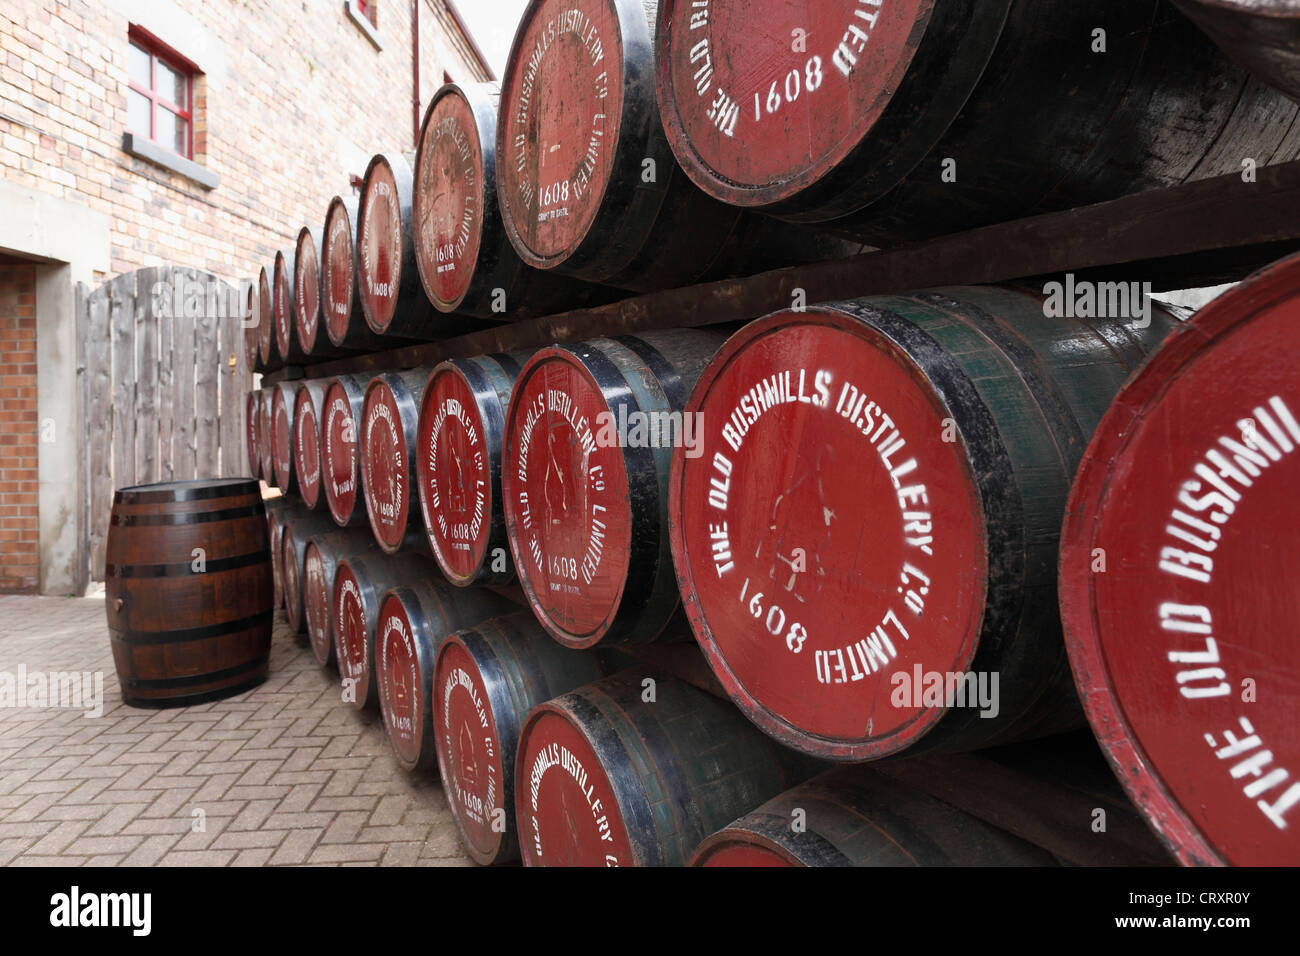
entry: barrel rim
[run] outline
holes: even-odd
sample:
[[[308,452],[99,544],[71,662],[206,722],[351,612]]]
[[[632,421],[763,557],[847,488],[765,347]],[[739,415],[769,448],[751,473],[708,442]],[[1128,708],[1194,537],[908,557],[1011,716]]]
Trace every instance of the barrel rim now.
[[[319,380],[305,380],[297,383],[292,414],[292,445],[293,467],[297,477],[297,490],[304,505],[313,510],[319,509],[324,479],[320,435],[321,430],[320,413],[327,392]],[[303,480],[303,470],[301,458],[301,448],[305,440],[312,440],[316,442],[317,478],[311,487],[315,493],[308,492],[309,487]],[[299,427],[304,405],[311,413],[315,427],[305,430]]]
[[[854,739],[828,736],[800,728],[759,700],[740,680],[718,649],[697,593],[680,514],[684,501],[685,463],[684,448],[675,448],[669,481],[669,533],[671,554],[682,595],[682,605],[701,652],[730,699],[749,720],[779,743],[806,754],[835,761],[864,761],[895,755],[923,740],[951,712],[946,708],[925,708],[917,717],[887,736]],[[880,329],[836,308],[837,303],[818,303],[803,310],[782,309],[750,322],[727,339],[700,375],[686,408],[686,413],[700,413],[700,404],[723,369],[748,345],[788,324],[792,315],[800,323],[822,322],[847,334],[866,328],[890,346],[895,361],[907,363],[914,372],[925,372],[905,346]],[[975,661],[984,618],[982,609],[967,640],[970,645],[965,664]],[[930,397],[952,417],[947,398],[932,388]],[[981,489],[972,478],[970,483],[973,499],[983,507]],[[991,578],[986,572],[978,590],[986,597]],[[875,300],[908,296],[903,292],[895,296],[866,297]],[[917,333],[927,334],[917,325]]]
[[[115,490],[114,504],[178,503],[237,496],[260,493],[260,485],[254,477],[225,477],[221,478],[181,480],[129,486]]]
[[[762,834],[753,831],[738,828],[737,824],[743,821],[744,817],[711,834],[701,841],[692,853],[686,865],[692,868],[706,867],[711,856],[725,849],[739,844],[749,848],[755,848],[772,854],[787,866],[804,868],[808,865],[789,850]]]
[[[1127,382],[1099,423],[1072,487],[1061,532],[1061,547],[1058,565],[1060,611],[1065,644],[1080,701],[1092,729],[1117,778],[1154,833],[1181,865],[1227,865],[1227,860],[1173,796],[1132,727],[1116,692],[1100,635],[1094,577],[1090,569],[1096,533],[1113,466],[1129,451],[1142,430],[1143,413],[1161,401],[1179,372],[1208,347],[1267,310],[1296,297],[1300,281],[1300,254],[1265,267],[1219,297],[1174,331]]]
[[[316,237],[321,228],[304,225],[299,229],[294,246],[294,260],[293,269],[295,292],[293,299],[293,322],[297,331],[298,342],[304,353],[308,355],[312,354],[321,325],[322,298],[320,292],[321,271],[320,266],[320,249],[322,244]],[[315,261],[316,275],[316,307],[313,327],[316,334],[308,341],[305,327],[308,317],[304,297],[297,293],[298,275],[302,267],[300,263],[303,258],[304,240],[312,242],[313,254],[310,258]]]
[[[413,493],[418,497],[418,490],[412,489],[416,473],[412,456],[418,445],[418,405],[407,381],[407,376],[419,369],[411,370],[382,372],[376,375],[367,383],[361,406],[361,431],[355,447],[357,480],[373,536],[383,551],[391,555],[400,551],[411,533],[410,522],[413,509],[411,505]],[[404,468],[395,471],[394,478],[405,485],[402,497],[401,534],[395,545],[381,533],[381,526],[371,505],[370,481],[367,476],[370,460],[368,452],[370,431],[369,424],[372,395],[378,395],[381,388],[386,390],[397,415],[393,423],[396,436],[401,443],[406,460]],[[412,428],[417,440],[413,442],[407,432],[407,423],[400,417],[403,399],[409,400],[412,406],[416,406],[416,422]],[[421,386],[428,379],[422,377]],[[382,397],[376,401],[388,401]]]
[[[319,277],[321,287],[320,304],[325,331],[330,343],[336,347],[343,347],[352,321],[358,311],[359,281],[356,273],[357,263],[357,234],[359,211],[359,203],[355,197],[344,197],[336,194],[328,203],[322,230]],[[336,215],[343,215],[348,227],[345,231],[350,247],[350,266],[344,269],[348,277],[350,295],[346,303],[346,309],[340,320],[344,323],[342,334],[336,334],[334,312],[326,308],[326,300],[332,296],[332,283],[326,283],[327,270],[332,276],[333,270],[332,260],[329,255],[331,228]]]

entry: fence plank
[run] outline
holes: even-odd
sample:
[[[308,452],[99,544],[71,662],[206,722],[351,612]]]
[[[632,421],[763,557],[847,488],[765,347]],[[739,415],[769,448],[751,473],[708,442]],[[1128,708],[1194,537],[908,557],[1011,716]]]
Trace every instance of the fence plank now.
[[[158,441],[160,465],[159,481],[171,481],[175,478],[173,447],[175,382],[173,347],[175,306],[174,298],[169,301],[166,313],[159,317],[158,378]]]
[[[136,389],[135,418],[136,440],[135,444],[136,478],[137,483],[151,483],[160,480],[158,428],[158,317],[153,294],[154,284],[165,279],[164,269],[140,269],[135,274],[136,284],[135,289]]]
[[[112,477],[115,487],[120,488],[135,484],[135,349],[134,336],[135,306],[135,275],[126,275],[113,280],[109,286],[109,307],[111,328],[112,382]]]
[[[195,409],[195,367],[196,361],[194,320],[183,307],[173,319],[173,383],[174,387],[172,460],[175,480],[189,480],[196,478]]]
[[[219,368],[219,423],[221,450],[221,473],[223,477],[245,476],[248,472],[243,434],[243,391],[240,387],[239,374],[241,363],[238,359],[241,328],[241,318],[237,309],[232,308],[235,286],[222,282],[222,296],[218,324],[220,341],[218,354]]]
[[[195,329],[197,355],[195,409],[196,420],[195,441],[197,453],[198,477],[219,477],[219,358],[218,323],[210,302],[205,298],[200,307]],[[199,282],[211,281],[212,276],[192,270],[185,270],[189,280]]]
[[[89,296],[86,306],[85,360],[86,364],[83,426],[86,430],[87,494],[87,518],[86,523],[91,579],[103,580],[107,532],[113,493],[113,455],[112,404],[113,393],[110,289],[103,285]]]

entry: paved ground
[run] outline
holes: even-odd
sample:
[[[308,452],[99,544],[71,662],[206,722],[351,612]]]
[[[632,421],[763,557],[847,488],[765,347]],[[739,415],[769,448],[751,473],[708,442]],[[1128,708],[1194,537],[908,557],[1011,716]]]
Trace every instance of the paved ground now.
[[[182,709],[142,710],[123,705],[113,667],[102,599],[0,596],[0,865],[468,865],[436,775],[407,775],[392,758],[379,717],[359,713],[341,701],[336,675],[324,672],[277,618],[269,680],[257,689],[230,699]],[[31,672],[102,671],[103,715],[87,718],[84,710],[4,705],[4,674],[18,676],[21,665]]]

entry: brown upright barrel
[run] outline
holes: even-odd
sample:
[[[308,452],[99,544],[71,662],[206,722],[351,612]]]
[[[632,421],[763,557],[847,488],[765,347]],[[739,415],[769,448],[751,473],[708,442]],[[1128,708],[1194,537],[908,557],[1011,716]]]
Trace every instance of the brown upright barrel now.
[[[342,556],[336,567],[332,600],[336,662],[343,685],[344,699],[358,709],[377,706],[378,695],[374,658],[375,639],[382,596],[392,588],[416,585],[440,577],[436,564],[420,555],[391,556],[380,553]]]
[[[515,608],[512,602],[487,590],[454,589],[441,580],[429,580],[417,584],[395,587],[382,597],[376,633],[374,656],[381,711],[391,744],[399,763],[407,770],[428,769],[436,765],[434,718],[434,659],[439,646],[448,634],[465,627],[470,627]]]
[[[1293,257],[1257,273],[1199,311],[1124,388],[1097,428],[1074,484],[1061,536],[1061,607],[1071,666],[1089,721],[1121,783],[1168,849],[1182,864],[1300,865],[1300,657],[1300,548],[1300,335],[1300,257]]]
[[[278,251],[275,256],[272,278],[273,319],[277,350],[285,364],[301,364],[307,356],[298,338],[297,330],[295,296],[294,249]]]
[[[245,478],[163,483],[127,488],[116,491],[106,548],[106,609],[114,660],[125,703],[137,706],[185,706],[232,695],[259,685],[267,677],[272,625],[273,582],[266,530],[267,522],[258,484]]]
[[[400,340],[383,338],[372,331],[366,321],[361,301],[361,289],[358,281],[356,263],[358,212],[358,200],[336,196],[329,204],[323,229],[323,251],[321,257],[321,289],[323,320],[328,341],[337,348],[356,350],[372,350],[397,344]]]
[[[654,56],[652,34],[653,5],[639,0],[538,0],[527,7],[515,37],[502,86],[496,156],[500,209],[511,243],[527,265],[625,289],[647,291],[849,254],[855,249],[806,231],[747,216],[704,195],[679,171],[663,133],[653,83]]]
[[[1247,68],[1260,79],[1282,91],[1292,100],[1300,101],[1300,45],[1296,42],[1300,33],[1300,7],[1292,0],[1173,0],[1174,4],[1196,23],[1233,59]]]
[[[271,282],[265,267],[259,271],[257,300],[258,318],[257,328],[259,357],[262,370],[267,371],[279,368],[282,364],[277,348],[276,338],[274,332],[273,295]]]
[[[1176,321],[1134,289],[1126,310],[1102,303],[1111,318],[1078,316],[1084,293],[1069,281],[1049,295],[1011,288],[957,288],[815,306],[762,318],[732,337],[702,376],[687,407],[702,427],[696,456],[675,455],[671,485],[672,549],[687,615],[715,674],[747,716],[779,740],[816,756],[855,761],[887,756],[919,744],[965,749],[1068,729],[1080,722],[1056,611],[1055,553],[1069,485],[1088,438],[1117,390]]]
[[[511,390],[531,352],[448,360],[433,369],[421,400],[416,460],[418,493],[424,525],[434,556],[449,581],[458,586],[508,583],[514,576],[501,493],[501,458],[505,421]]]
[[[1053,866],[1056,861],[1044,850],[863,766],[834,769],[779,795],[702,841],[690,861],[693,866],[755,867],[788,866],[823,867],[904,866]]]
[[[664,126],[678,160],[697,185],[720,200],[803,223],[827,223],[877,245],[921,238],[1241,170],[1244,159],[1263,165],[1297,156],[1297,107],[1235,65],[1164,0],[1010,2],[1006,0],[872,0],[663,0],[658,5],[657,84]]]
[[[294,466],[294,413],[297,383],[292,381],[284,381],[270,387],[271,403],[271,454],[276,486],[286,493],[297,492],[297,478]]]
[[[546,348],[536,353],[523,369],[514,388],[507,415],[502,492],[510,541],[522,585],[540,622],[559,641],[569,647],[589,647],[601,642],[641,643],[657,639],[681,606],[668,545],[667,480],[673,445],[698,441],[695,423],[681,413],[696,379],[722,342],[720,335],[684,329]]]
[[[532,711],[522,727],[517,753],[515,799],[523,859],[527,865],[682,866],[704,837],[816,772],[811,764],[781,747],[743,718],[729,703],[673,678],[646,678],[641,670],[631,670],[609,677],[544,703]]]
[[[369,376],[345,376],[332,380],[326,388],[322,415],[320,447],[322,464],[322,482],[329,512],[339,526],[345,527],[366,519],[366,505],[360,488],[359,449],[363,404]]]
[[[261,478],[261,454],[258,445],[258,439],[261,395],[260,391],[252,390],[246,395],[246,450],[250,474],[256,478]]]
[[[260,391],[259,414],[257,427],[261,477],[268,485],[276,486],[276,482],[272,441],[273,432],[272,425],[272,410],[274,391],[273,386],[265,386]]]
[[[363,178],[358,215],[356,272],[363,312],[367,323],[374,333],[402,335],[409,338],[432,339],[440,337],[445,320],[433,307],[423,290],[415,260],[412,212],[413,177],[410,165],[399,152],[373,155]]]
[[[430,370],[421,369],[407,372],[387,372],[377,375],[367,386],[363,405],[361,440],[361,469],[366,510],[374,536],[385,552],[393,553],[400,548],[408,533],[410,516],[416,511],[410,503],[416,487],[415,452],[420,404]]]
[[[454,312],[483,319],[517,320],[533,316],[554,314],[611,300],[617,292],[525,266],[510,243],[498,206],[495,162],[499,89],[497,83],[447,84],[437,92],[427,108],[421,129],[414,173],[413,213],[416,263],[426,294],[440,312]]]
[[[595,652],[566,649],[553,642],[528,611],[518,611],[451,634],[438,647],[434,669],[433,692],[437,758],[444,791],[467,853],[477,862],[486,866],[519,860],[518,826],[515,819],[515,762],[520,730],[530,711],[542,703],[594,681],[608,673]]]
[[[318,662],[324,667],[336,662],[333,597],[336,571],[341,560],[374,552],[376,547],[370,535],[363,528],[318,532],[310,538],[304,550],[302,584],[304,614],[309,646]]]
[[[293,467],[299,496],[303,504],[310,509],[324,508],[325,497],[322,491],[321,423],[326,393],[330,380],[318,379],[298,382],[292,411]]]
[[[306,579],[304,569],[307,547],[313,537],[330,532],[336,532],[337,528],[328,516],[299,509],[295,509],[286,515],[282,525],[280,540],[282,577],[285,599],[284,603],[287,619],[291,632],[296,636],[306,635],[307,631],[304,589]]]

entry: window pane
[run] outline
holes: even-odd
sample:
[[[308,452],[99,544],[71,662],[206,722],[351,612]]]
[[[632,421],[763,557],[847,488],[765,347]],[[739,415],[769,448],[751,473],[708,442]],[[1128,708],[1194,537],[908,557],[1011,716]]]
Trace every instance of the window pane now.
[[[128,59],[128,75],[130,80],[145,88],[150,88],[150,54],[132,42],[129,46]]]
[[[154,140],[161,145],[174,149],[177,122],[178,118],[175,114],[160,106],[157,111],[156,120],[157,125]]]
[[[151,135],[150,122],[151,100],[134,90],[127,90],[128,106],[128,124],[130,130],[148,137]]]
[[[189,106],[186,95],[186,76],[174,70],[159,59],[156,66],[157,91],[160,96],[169,100],[184,109],[188,110]]]
[[[173,147],[178,154],[189,158],[189,136],[188,121],[182,117],[174,116],[175,133],[174,142]],[[168,112],[165,109],[161,112]]]

